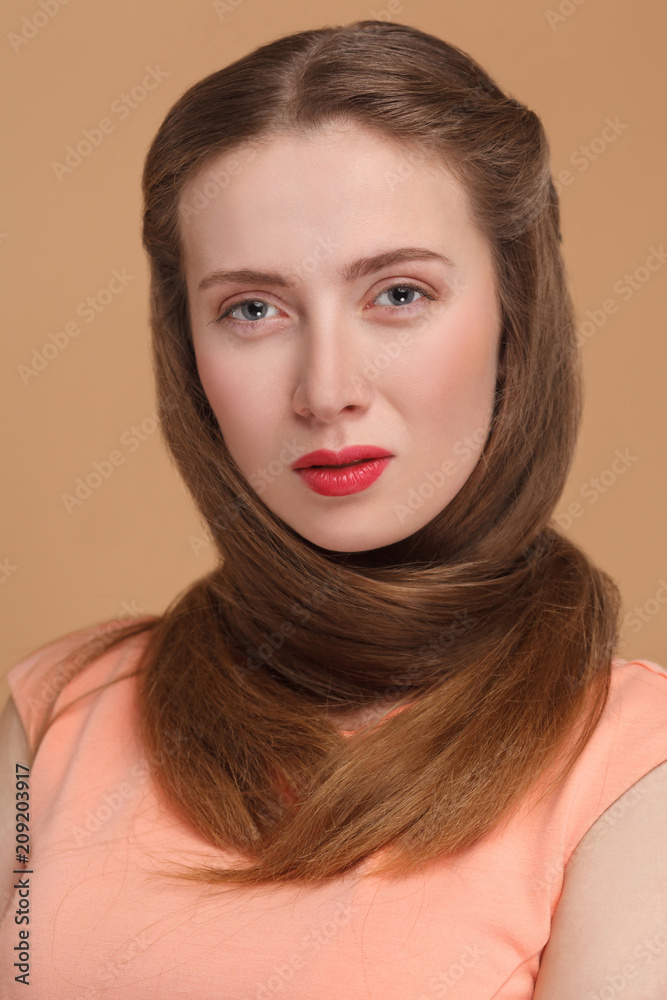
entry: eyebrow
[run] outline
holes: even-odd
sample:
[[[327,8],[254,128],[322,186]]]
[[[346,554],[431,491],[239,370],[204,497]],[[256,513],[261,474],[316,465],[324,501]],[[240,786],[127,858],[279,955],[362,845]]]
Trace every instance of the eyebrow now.
[[[382,269],[405,261],[426,260],[437,260],[450,267],[455,267],[454,262],[447,256],[427,248],[415,247],[404,247],[385,251],[372,256],[360,258],[345,267],[339,272],[345,281],[352,281]],[[279,272],[261,271],[250,269],[222,270],[218,269],[210,273],[200,281],[198,288],[203,291],[214,285],[227,282],[252,283],[290,288],[295,286],[296,282],[290,280]]]

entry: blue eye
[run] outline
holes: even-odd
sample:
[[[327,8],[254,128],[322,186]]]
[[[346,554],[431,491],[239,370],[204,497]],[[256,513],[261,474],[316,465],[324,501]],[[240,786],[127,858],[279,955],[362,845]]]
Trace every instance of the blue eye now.
[[[259,299],[245,299],[231,305],[221,316],[217,318],[214,322],[219,323],[229,316],[239,308],[251,307],[253,309],[261,308],[265,306],[271,308],[276,308],[267,303],[263,300]],[[259,316],[255,315],[252,320],[263,320],[266,316]],[[251,325],[257,325],[253,321]],[[247,315],[244,320],[248,321]]]
[[[375,301],[382,296],[390,292],[398,291],[400,297],[405,298],[406,294],[410,295],[411,293],[418,292],[422,296],[426,298],[434,298],[418,286],[409,284],[394,284],[387,288],[376,297]],[[391,308],[401,308],[407,303],[403,302],[398,307],[392,303],[388,303]],[[412,300],[406,304],[411,305],[414,300]]]
[[[221,324],[228,320],[229,325],[246,326],[261,326],[268,317],[259,314],[266,308],[278,308],[260,298],[245,298],[234,303],[212,322]],[[381,307],[388,308],[395,312],[411,312],[421,299],[435,300],[435,296],[416,284],[406,283],[393,283],[381,291],[372,301],[373,304],[382,296],[390,292],[397,292],[399,299],[409,297],[415,292],[419,293],[420,299],[403,302],[397,305],[390,303]],[[252,318],[237,319],[232,316],[237,309],[245,309],[249,309]]]

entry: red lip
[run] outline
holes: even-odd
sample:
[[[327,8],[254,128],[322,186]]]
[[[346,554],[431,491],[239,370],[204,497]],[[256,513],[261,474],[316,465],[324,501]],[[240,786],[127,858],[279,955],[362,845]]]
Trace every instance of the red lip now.
[[[295,470],[317,466],[337,466],[356,461],[386,457],[390,457],[392,453],[383,448],[367,445],[355,445],[343,449],[337,452],[327,449],[318,449],[299,458],[292,463],[291,468]]]

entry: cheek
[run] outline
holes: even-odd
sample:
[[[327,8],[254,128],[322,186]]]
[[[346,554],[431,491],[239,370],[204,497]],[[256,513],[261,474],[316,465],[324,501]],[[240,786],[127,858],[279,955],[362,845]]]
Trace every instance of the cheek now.
[[[229,451],[243,472],[266,452],[268,445],[267,429],[277,422],[280,396],[278,388],[250,366],[234,363],[234,357],[222,357],[217,353],[197,352],[197,365],[200,381],[215,415]]]
[[[455,323],[445,325],[430,341],[426,350],[415,353],[415,362],[419,367],[412,379],[414,401],[417,406],[416,392],[420,393],[420,409],[426,420],[431,422],[434,430],[444,427],[451,433],[468,433],[473,423],[476,427],[488,424],[492,411],[497,372],[499,326],[496,317],[476,311],[457,318]]]

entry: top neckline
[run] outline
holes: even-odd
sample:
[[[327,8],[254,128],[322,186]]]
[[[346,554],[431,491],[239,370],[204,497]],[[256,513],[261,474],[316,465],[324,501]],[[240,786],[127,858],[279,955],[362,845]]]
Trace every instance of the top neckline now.
[[[403,710],[407,708],[408,704],[407,703],[395,707],[377,720],[374,724],[378,724]],[[355,734],[366,727],[362,726],[356,730],[339,730],[341,736],[351,736]]]

